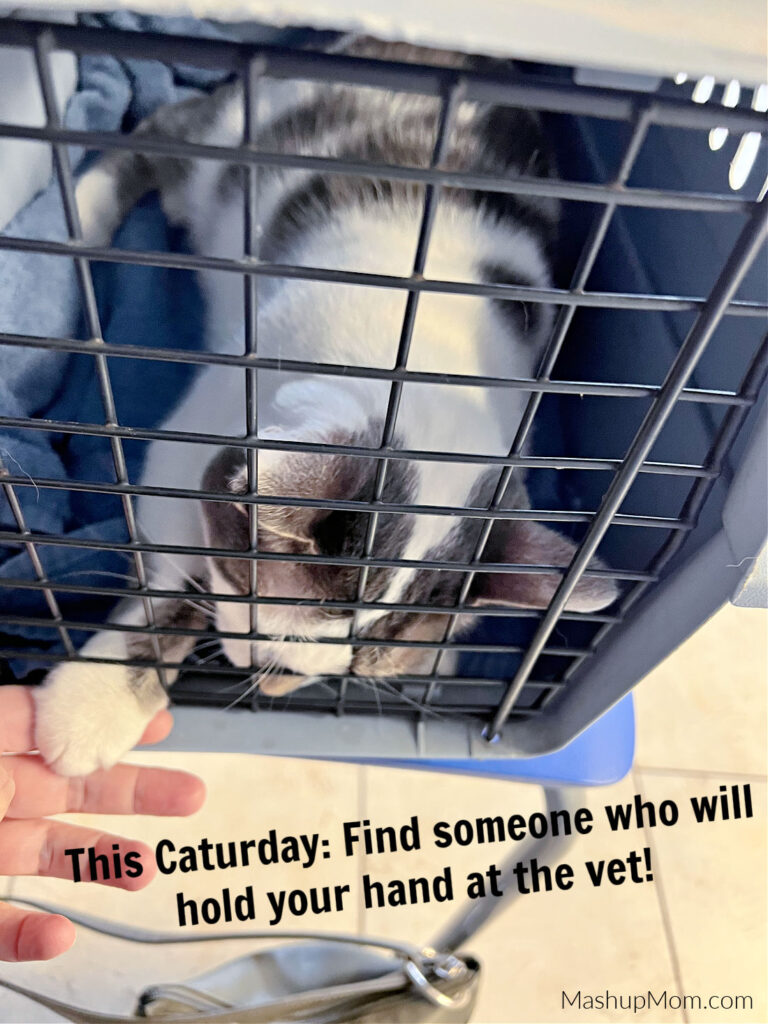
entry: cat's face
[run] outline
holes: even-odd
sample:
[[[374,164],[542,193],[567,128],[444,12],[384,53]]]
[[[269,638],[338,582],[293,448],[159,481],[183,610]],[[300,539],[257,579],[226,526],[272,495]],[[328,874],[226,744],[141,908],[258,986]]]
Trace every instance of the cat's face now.
[[[316,602],[373,602],[450,608],[458,597],[465,573],[383,565],[370,565],[361,592],[361,568],[342,561],[365,557],[371,513],[364,511],[258,504],[258,551],[292,558],[258,560],[256,594],[282,602],[258,606],[258,632],[274,639],[254,643],[222,637],[224,652],[239,667],[258,665],[296,673],[295,686],[285,674],[263,680],[265,692],[287,692],[317,675],[354,674],[363,676],[413,674],[429,671],[436,655],[433,649],[387,646],[387,641],[444,641],[449,614],[387,609],[358,610],[301,604],[306,598]],[[258,493],[263,496],[370,502],[374,498],[378,459],[351,456],[288,452],[259,452]],[[484,522],[481,518],[427,516],[408,513],[379,513],[369,555],[376,561],[471,562]],[[232,502],[203,502],[207,539],[210,547],[240,552],[249,550],[249,504],[236,499],[249,491],[244,449],[226,448],[213,457],[203,477],[204,490],[232,495]],[[483,558],[496,563],[568,565],[576,546],[537,521],[519,520],[496,522]],[[467,601],[469,605],[502,604],[525,608],[546,608],[561,578],[556,574],[477,573]],[[395,459],[388,461],[381,501],[404,506],[423,503],[422,465]],[[250,559],[208,557],[211,588],[218,593],[251,594]],[[499,474],[479,465],[462,476],[453,507],[483,508],[489,505]],[[613,580],[593,577],[581,580],[569,603],[569,610],[593,611],[609,605],[618,594]],[[215,620],[219,631],[249,633],[249,604],[218,601]],[[365,445],[360,435],[326,437],[331,445]],[[527,507],[525,490],[518,479],[513,506]],[[285,640],[285,636],[330,641],[322,644]],[[381,645],[353,643],[351,637],[382,641]],[[343,564],[327,564],[323,559],[340,559]],[[451,474],[451,464],[441,470]]]

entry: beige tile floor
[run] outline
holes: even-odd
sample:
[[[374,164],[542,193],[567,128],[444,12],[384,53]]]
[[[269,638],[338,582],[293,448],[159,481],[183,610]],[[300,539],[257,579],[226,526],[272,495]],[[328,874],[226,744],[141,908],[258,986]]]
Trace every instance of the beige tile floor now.
[[[629,777],[614,786],[585,792],[583,802],[594,810],[598,824],[605,803],[628,802],[638,793],[652,801],[674,800],[680,809],[679,824],[619,833],[600,826],[573,846],[565,857],[578,871],[571,891],[531,894],[506,907],[468,944],[485,968],[475,1022],[564,1021],[768,1021],[766,997],[766,669],[768,618],[764,612],[726,607],[645,680],[636,692],[638,743],[635,766]],[[542,806],[539,791],[530,786],[382,769],[235,755],[162,754],[163,764],[196,770],[208,783],[208,803],[194,818],[183,820],[144,819],[136,829],[148,843],[167,836],[179,846],[203,837],[227,840],[274,828],[283,833],[317,832],[334,837],[340,820],[406,821],[415,813],[425,834],[436,820],[530,812]],[[175,894],[210,896],[222,886],[254,885],[258,895],[277,888],[349,883],[356,894],[363,871],[383,880],[435,873],[450,865],[456,880],[499,859],[493,849],[475,846],[443,851],[425,849],[408,853],[331,858],[307,871],[298,866],[220,872],[161,877],[140,893],[23,878],[7,880],[6,894],[35,896],[128,922],[169,929],[175,922]],[[53,963],[0,967],[0,976],[102,1010],[128,1010],[132,993],[153,981],[184,978],[208,966],[212,949],[204,945],[158,950],[141,946],[127,958],[118,942],[81,933],[73,950]],[[342,911],[312,919],[311,927],[425,941],[447,922],[451,907],[439,904],[368,910],[352,897]],[[751,995],[751,1010],[677,1009],[578,1011],[561,1007],[561,993],[637,995],[650,990],[657,995]],[[617,858],[646,845],[652,850],[653,882],[594,888],[578,872],[584,861]],[[722,785],[750,784],[756,814],[749,820],[696,824],[690,812],[690,797],[717,792]],[[58,1017],[0,989],[0,1023],[59,1021]],[[217,944],[214,963],[238,954],[243,949],[234,941]],[[125,819],[100,820],[101,826],[129,831]],[[142,752],[134,760],[153,764],[161,755]]]

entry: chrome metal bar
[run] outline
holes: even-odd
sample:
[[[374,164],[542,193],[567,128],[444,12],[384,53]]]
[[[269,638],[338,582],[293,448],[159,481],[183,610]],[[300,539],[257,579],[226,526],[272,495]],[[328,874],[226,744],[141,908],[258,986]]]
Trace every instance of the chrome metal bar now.
[[[61,612],[58,602],[48,580],[34,541],[26,523],[23,511],[10,481],[1,454],[0,457],[0,486],[19,530],[19,540],[24,546],[31,563],[39,585],[38,589],[42,590],[45,600],[66,652],[71,656],[75,651]],[[49,620],[39,620],[47,625]]]
[[[474,643],[456,643],[449,641],[426,641],[391,639],[354,638],[355,647],[381,647],[404,648],[416,650],[441,650],[448,649],[461,652],[500,653],[521,653],[525,648],[519,645]],[[205,629],[165,626],[161,627],[118,623],[108,623],[109,632],[135,633],[152,636],[180,636],[210,638],[211,632]],[[309,637],[289,634],[285,638],[286,642],[327,646],[347,646],[350,642],[348,637]],[[15,627],[55,628],[56,624],[47,619],[36,616],[20,616],[10,615],[4,617],[4,622]],[[273,642],[275,638],[269,634],[217,630],[216,636],[227,639]],[[589,653],[586,648],[575,647],[563,647],[555,645],[544,649],[545,654],[570,658]],[[61,624],[67,629],[97,632],[104,628],[103,623],[63,619]]]
[[[458,107],[464,96],[464,80],[458,79],[450,85],[442,99],[436,129],[436,136],[429,167],[436,168],[446,159],[451,133]],[[411,277],[418,280],[423,277],[440,196],[440,185],[429,184],[425,186],[424,202]],[[406,372],[419,298],[419,292],[409,289],[404,313],[395,364],[395,370]],[[392,446],[402,391],[402,381],[394,380],[391,385],[380,447],[384,449]],[[385,457],[378,463],[373,496],[376,505],[381,502],[386,479],[388,463]],[[378,511],[373,511],[368,521],[364,547],[366,556],[372,556],[379,515]],[[365,565],[359,575],[357,598],[363,600],[370,570]]]
[[[153,668],[159,667],[181,669],[193,676],[209,676],[215,679],[235,680],[235,685],[247,685],[250,669],[238,669],[228,664],[180,662],[166,660],[159,662],[149,659],[121,659],[118,663]],[[67,655],[48,651],[44,652],[0,648],[0,658],[41,661],[47,664],[55,664],[67,661],[74,661],[86,664],[101,664],[110,660],[102,657],[98,659],[77,654],[71,658]],[[471,689],[490,688],[503,688],[505,681],[495,678],[445,676],[441,681],[449,688],[467,686]],[[424,677],[403,675],[392,678],[392,685],[396,687],[411,688],[424,685]],[[350,684],[365,685],[365,677],[346,674],[322,677],[327,684],[347,680]],[[557,682],[531,680],[528,685],[540,692],[561,688],[564,684]],[[223,689],[225,698],[229,690]]]
[[[113,426],[118,423],[107,357],[103,351],[104,343],[89,260],[86,255],[76,255],[74,261],[79,290],[83,303],[86,324],[91,340],[95,343],[94,360],[106,425]],[[74,180],[67,147],[62,143],[52,143],[55,172],[59,187],[70,243],[75,249],[83,238],[75,195]],[[54,128],[62,127],[50,64],[51,53],[54,47],[54,36],[49,28],[43,28],[35,37],[34,49],[36,69],[44,104],[46,124]],[[121,438],[112,435],[110,442],[113,465],[117,483],[123,485],[129,484]],[[132,497],[124,492],[121,499],[127,530],[133,546],[138,539],[138,531]],[[133,556],[137,576],[143,586],[148,582],[142,552],[134,550]],[[155,625],[154,614],[151,599],[145,598],[142,603],[147,622],[151,626]],[[153,640],[156,657],[160,658],[160,651],[157,641]],[[167,680],[161,671],[160,681],[167,689]]]
[[[48,586],[53,593],[65,593],[121,597],[130,596],[146,596],[154,598],[171,598],[186,597],[188,592],[136,586],[116,587],[76,584],[63,580],[34,581],[10,577],[0,577],[0,588],[38,590]],[[389,612],[404,611],[421,614],[446,614],[456,609],[454,605],[444,606],[404,603],[324,600],[320,598],[303,598],[300,605],[304,608],[316,607],[328,611],[378,610]],[[258,596],[253,597],[249,594],[230,595],[203,589],[195,592],[195,599],[202,601],[226,601],[230,603],[249,603],[253,600],[263,606],[296,607],[296,600],[292,598]],[[505,605],[485,605],[480,609],[467,609],[465,614],[510,618],[541,618],[545,612],[534,609],[513,609]],[[604,623],[620,621],[617,616],[601,613],[571,613],[565,612],[561,618],[566,621]]]
[[[467,387],[487,387],[545,393],[637,398],[653,397],[659,390],[659,386],[624,383],[507,378],[393,369],[259,357],[248,360],[241,356],[210,353],[183,352],[176,350],[152,350],[130,345],[117,346],[104,344],[103,348],[92,342],[78,342],[61,339],[27,338],[23,335],[0,335],[0,343],[15,347],[29,347],[81,353],[203,365],[250,366],[261,369],[342,377],[346,380],[358,378],[404,383],[409,382]],[[711,389],[684,389],[680,400],[714,404],[739,405],[747,402],[736,393]],[[208,437],[208,443],[220,443],[217,435],[178,433],[178,439]],[[8,417],[0,417],[0,424],[14,426],[19,422],[34,430],[33,421],[16,421]],[[250,444],[268,445],[299,444],[303,442],[271,442],[259,440]],[[380,458],[380,449],[366,449]],[[163,439],[173,439],[173,434],[163,434]],[[243,446],[248,445],[248,439],[239,438]],[[88,424],[82,424],[83,431],[92,427]],[[131,436],[145,436],[132,431]]]
[[[348,284],[442,294],[471,295],[519,301],[599,308],[656,311],[696,311],[704,306],[706,298],[603,292],[585,292],[578,294],[555,288],[539,289],[513,285],[463,282],[291,265],[250,262],[244,259],[232,259],[194,254],[131,250],[47,240],[34,240],[0,234],[0,249],[64,256],[86,257],[94,261],[195,270],[207,269],[274,278]],[[768,309],[767,304],[734,300],[724,312],[728,315],[764,318]]]
[[[470,518],[486,520],[526,520],[577,523],[590,523],[594,512],[575,512],[564,510],[510,509],[473,509],[457,506],[416,505],[404,503],[376,502],[323,498],[302,498],[293,496],[246,494],[237,496],[238,504],[258,506],[297,507],[363,512],[381,511],[391,514],[425,515]],[[230,504],[234,499],[232,495],[201,490],[135,485],[112,485],[101,482],[65,481],[45,478],[33,480],[23,476],[6,474],[8,484],[28,488],[62,490],[80,493],[126,494],[177,498],[181,500],[202,500]],[[692,524],[683,519],[636,514],[617,516],[614,521],[618,525],[665,529],[686,532],[692,528]]]
[[[298,562],[304,564],[341,565],[353,567],[412,568],[436,569],[459,572],[463,572],[476,567],[475,563],[452,561],[372,558],[262,552],[255,555],[248,551],[234,551],[230,549],[189,545],[150,544],[145,542],[121,543],[54,535],[36,536],[38,546],[72,547],[90,550],[177,554],[199,554],[236,559],[256,558],[262,561]],[[482,571],[494,573],[562,573],[564,568],[556,566],[536,566],[525,564],[506,564],[481,562]],[[643,581],[656,579],[653,575],[641,570],[587,570],[585,575],[605,578]],[[10,531],[1,530],[0,541],[22,543],[26,536]]]
[[[213,160],[244,166],[291,168],[323,174],[354,175],[365,179],[403,181],[506,194],[527,195],[593,203],[607,203],[618,206],[720,213],[748,213],[751,203],[734,195],[705,193],[599,184],[512,174],[502,177],[461,172],[328,157],[265,152],[255,147],[222,147],[175,139],[171,140],[153,136],[16,125],[0,122],[0,137],[22,140],[58,142],[94,149],[170,155]],[[646,104],[651,119],[653,109]]]
[[[249,441],[256,442],[258,438],[258,367],[254,364],[258,353],[258,277],[246,274],[243,278],[244,294],[245,353],[249,363],[245,368],[245,404],[246,412],[245,435]],[[245,176],[244,235],[244,257],[251,262],[259,259],[261,225],[259,219],[259,166],[249,163],[243,168]],[[249,150],[256,147],[258,127],[257,119],[258,83],[264,71],[264,61],[254,57],[248,61],[243,81],[243,145]],[[246,448],[249,550],[255,555],[258,551],[258,510],[255,501],[258,496],[258,446],[254,443]],[[257,560],[253,557],[249,563],[249,595],[254,599],[258,592]],[[253,599],[249,606],[249,620],[251,633],[257,633],[258,604]],[[255,649],[251,647],[251,664],[255,666]]]

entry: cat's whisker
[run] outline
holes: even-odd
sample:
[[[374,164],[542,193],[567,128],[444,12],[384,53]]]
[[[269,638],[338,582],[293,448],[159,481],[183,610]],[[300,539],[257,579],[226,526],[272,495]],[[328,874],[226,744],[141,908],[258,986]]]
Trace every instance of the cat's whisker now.
[[[209,639],[200,642],[196,645],[195,650],[203,649],[212,645],[220,645],[220,640],[218,636],[216,636]]]
[[[249,697],[258,687],[262,679],[266,678],[271,674],[273,674],[278,666],[279,658],[282,648],[286,641],[284,637],[279,641],[280,646],[265,665],[257,667],[259,668],[248,676],[245,682],[246,689],[240,694],[227,706],[226,710],[233,708],[241,701]],[[244,685],[240,683],[236,685]]]
[[[153,557],[159,556],[165,559],[175,570],[181,576],[197,590],[202,593],[206,592],[200,581],[194,578],[165,552],[159,551],[153,551]],[[145,533],[141,539],[148,543],[154,543]]]
[[[193,608],[202,613],[205,617],[211,621],[215,621],[215,612],[213,608],[210,608],[200,602],[198,602],[188,598],[179,598],[180,602],[185,604]]]
[[[447,716],[440,713],[429,705],[421,703],[406,695],[403,691],[399,689],[385,677],[379,677],[379,682],[385,692],[423,713],[428,715],[438,720],[447,720]]]
[[[248,675],[245,680],[238,679],[228,686],[224,686],[220,687],[221,692],[225,693],[244,685],[247,687],[251,684],[254,679],[261,676],[263,672],[262,667],[258,667],[255,671]],[[239,699],[247,694],[247,689],[244,693],[239,695],[237,699]]]
[[[243,692],[238,694],[229,704],[225,706],[224,710],[229,710],[235,707],[241,701],[248,697],[253,691],[252,683],[259,673],[255,673],[246,678],[245,683],[246,688]],[[239,680],[229,686],[221,689],[225,693],[243,685],[243,681]]]
[[[373,677],[369,676],[358,676],[357,678],[363,685],[367,685],[373,692],[376,702],[379,715],[383,715],[383,710],[380,696]]]
[[[138,580],[135,575],[125,574],[113,571],[93,569],[83,569],[79,570],[74,570],[63,573],[57,575],[57,581],[78,575],[84,575],[105,576],[125,580],[134,584],[138,585]]]
[[[195,663],[195,667],[203,666],[213,661],[220,656],[221,652],[217,648],[210,653]]]
[[[194,659],[200,657],[201,661],[194,661],[195,664],[202,664],[202,656],[205,651],[212,651],[215,657],[220,653],[220,646],[218,641],[210,641],[203,644],[196,644],[189,656]]]

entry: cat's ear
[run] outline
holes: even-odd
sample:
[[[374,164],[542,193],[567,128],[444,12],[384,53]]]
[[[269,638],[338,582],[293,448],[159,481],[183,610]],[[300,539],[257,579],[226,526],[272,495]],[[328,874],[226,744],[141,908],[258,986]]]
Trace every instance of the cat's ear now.
[[[496,523],[483,557],[487,561],[502,564],[550,565],[566,567],[570,563],[577,548],[576,544],[540,522],[529,520],[509,520]],[[544,609],[548,606],[562,578],[562,573],[489,573],[477,572],[469,596],[469,603],[479,606],[487,604],[502,604],[520,608]],[[595,612],[610,605],[618,595],[618,586],[612,578],[590,576],[580,579],[566,606],[568,611]],[[592,559],[590,569],[601,569],[606,567],[599,559]]]

